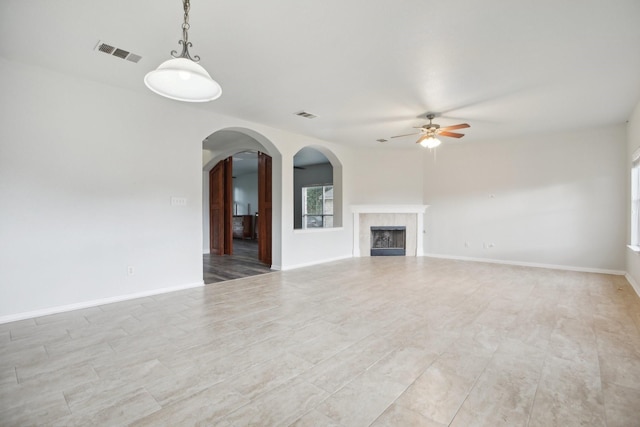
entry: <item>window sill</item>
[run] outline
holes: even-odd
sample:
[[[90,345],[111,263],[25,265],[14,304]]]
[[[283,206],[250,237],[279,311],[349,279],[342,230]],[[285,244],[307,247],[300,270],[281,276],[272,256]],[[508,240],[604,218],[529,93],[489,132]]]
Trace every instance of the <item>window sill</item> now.
[[[627,245],[627,249],[628,248],[632,251],[636,253],[640,253],[640,246]]]

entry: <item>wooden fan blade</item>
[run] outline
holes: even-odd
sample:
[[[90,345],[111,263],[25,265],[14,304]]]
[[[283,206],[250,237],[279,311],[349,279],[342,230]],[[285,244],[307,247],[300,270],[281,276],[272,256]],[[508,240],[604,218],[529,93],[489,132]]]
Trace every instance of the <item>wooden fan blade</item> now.
[[[440,130],[444,130],[445,131],[449,130],[453,130],[465,128],[469,128],[471,126],[463,122],[463,124],[448,126],[440,128]]]
[[[392,136],[389,138],[407,137],[405,136],[417,135],[421,133],[409,133],[411,134],[407,134]]]
[[[460,138],[464,136],[464,134],[457,133],[453,132],[443,131],[441,131],[437,134],[444,136],[456,138]]]

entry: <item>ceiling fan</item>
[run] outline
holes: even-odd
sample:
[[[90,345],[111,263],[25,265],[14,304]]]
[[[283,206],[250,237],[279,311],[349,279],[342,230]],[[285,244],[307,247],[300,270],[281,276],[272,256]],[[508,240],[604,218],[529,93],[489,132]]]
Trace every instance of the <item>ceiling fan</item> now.
[[[432,122],[436,115],[431,113],[426,116],[429,121],[429,123],[419,127],[414,128],[421,130],[418,132],[393,136],[390,138],[396,138],[414,135],[421,135],[419,139],[415,142],[427,148],[434,148],[440,145],[441,142],[436,138],[436,135],[456,138],[460,138],[464,136],[464,134],[450,131],[460,129],[471,127],[466,123],[443,127]]]

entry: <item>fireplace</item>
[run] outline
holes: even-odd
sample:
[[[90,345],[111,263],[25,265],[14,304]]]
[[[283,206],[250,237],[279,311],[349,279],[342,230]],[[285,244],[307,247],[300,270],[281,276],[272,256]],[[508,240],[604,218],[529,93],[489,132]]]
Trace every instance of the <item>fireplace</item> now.
[[[351,210],[353,214],[353,257],[371,256],[372,241],[371,232],[371,227],[377,226],[390,227],[402,226],[406,227],[404,244],[405,248],[405,256],[423,256],[424,229],[423,221],[428,205],[352,205]]]
[[[371,234],[371,256],[406,256],[406,226],[370,226]]]

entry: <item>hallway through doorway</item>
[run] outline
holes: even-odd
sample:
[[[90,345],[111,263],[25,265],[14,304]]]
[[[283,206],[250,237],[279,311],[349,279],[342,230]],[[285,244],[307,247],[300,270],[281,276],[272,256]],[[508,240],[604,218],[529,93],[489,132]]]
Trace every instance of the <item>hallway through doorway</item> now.
[[[203,276],[205,284],[209,284],[267,273],[272,271],[269,267],[258,260],[258,240],[253,240],[233,239],[233,255],[228,255],[220,256],[208,254],[203,254]]]

